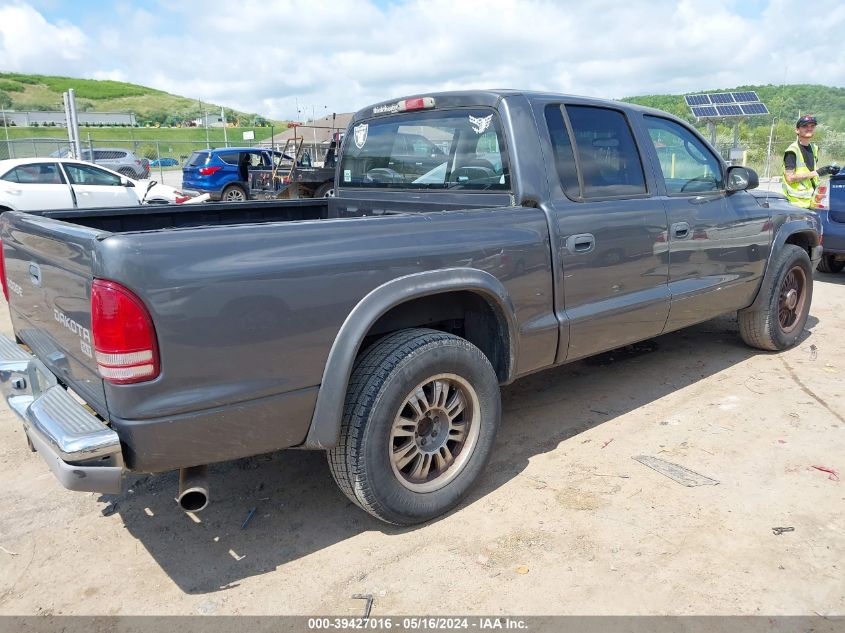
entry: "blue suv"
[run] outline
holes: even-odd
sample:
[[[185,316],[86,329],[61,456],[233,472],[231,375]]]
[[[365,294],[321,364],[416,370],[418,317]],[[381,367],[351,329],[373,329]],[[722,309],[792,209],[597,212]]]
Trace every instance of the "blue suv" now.
[[[183,167],[183,178],[182,187],[209,194],[212,200],[241,201],[249,199],[249,170],[268,170],[272,169],[274,158],[277,163],[281,160],[291,161],[291,158],[277,151],[259,148],[241,147],[231,147],[194,151]]]

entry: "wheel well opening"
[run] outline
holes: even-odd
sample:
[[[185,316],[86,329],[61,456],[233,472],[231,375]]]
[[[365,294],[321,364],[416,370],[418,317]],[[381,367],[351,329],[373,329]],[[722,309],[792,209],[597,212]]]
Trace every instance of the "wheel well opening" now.
[[[460,291],[435,294],[405,302],[392,308],[378,319],[369,330],[359,353],[387,334],[403,329],[415,327],[425,327],[450,333],[466,339],[480,349],[490,361],[500,382],[504,382],[509,378],[510,364],[510,345],[507,321],[499,308],[481,294],[470,291]]]
[[[788,236],[785,242],[786,244],[790,244],[798,246],[804,250],[810,255],[813,247],[817,245],[815,239],[810,233],[798,232]]]

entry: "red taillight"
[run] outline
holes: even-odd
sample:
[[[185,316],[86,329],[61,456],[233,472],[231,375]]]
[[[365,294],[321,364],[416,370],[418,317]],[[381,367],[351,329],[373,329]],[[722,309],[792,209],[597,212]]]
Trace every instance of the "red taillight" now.
[[[92,286],[91,306],[93,339],[98,370],[103,379],[114,384],[128,384],[152,380],[159,375],[159,359],[155,331],[147,309],[136,295],[119,284],[109,281],[95,279]]]
[[[8,283],[7,283],[5,267],[5,259],[4,255],[3,250],[2,240],[0,240],[0,277],[2,277],[2,288],[4,296],[7,302],[9,301]]]
[[[829,208],[829,187],[826,185],[819,185],[816,189],[813,202],[813,208],[820,209],[825,209]]]
[[[222,169],[222,166],[210,166],[206,167],[199,168],[199,174],[203,176],[207,176],[212,175],[218,171]]]
[[[433,108],[435,104],[434,98],[430,97],[420,97],[422,98],[407,99],[398,103],[398,111],[408,111]]]

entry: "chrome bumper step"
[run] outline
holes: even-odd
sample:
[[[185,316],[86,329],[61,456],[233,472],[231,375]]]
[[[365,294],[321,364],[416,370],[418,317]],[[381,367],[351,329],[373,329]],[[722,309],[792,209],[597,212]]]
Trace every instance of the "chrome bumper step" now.
[[[56,476],[66,488],[78,491],[117,493],[121,491],[124,471],[120,441],[117,434],[62,387],[43,363],[8,337],[0,335],[0,390],[11,408],[22,420],[26,434],[33,447],[40,453]]]

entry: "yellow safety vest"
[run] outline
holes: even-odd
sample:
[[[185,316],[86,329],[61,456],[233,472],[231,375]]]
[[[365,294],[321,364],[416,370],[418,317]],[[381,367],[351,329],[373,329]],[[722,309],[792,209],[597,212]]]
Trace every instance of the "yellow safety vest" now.
[[[818,178],[805,178],[796,182],[792,183],[787,182],[786,175],[786,168],[784,164],[783,168],[782,189],[789,202],[797,206],[804,208],[810,208],[812,202],[815,189],[818,184]],[[811,171],[807,167],[804,161],[802,152],[797,139],[785,150],[785,154],[791,152],[796,155],[796,161],[795,174],[809,174]],[[816,145],[809,144],[814,158],[815,165],[818,166],[818,149]]]

